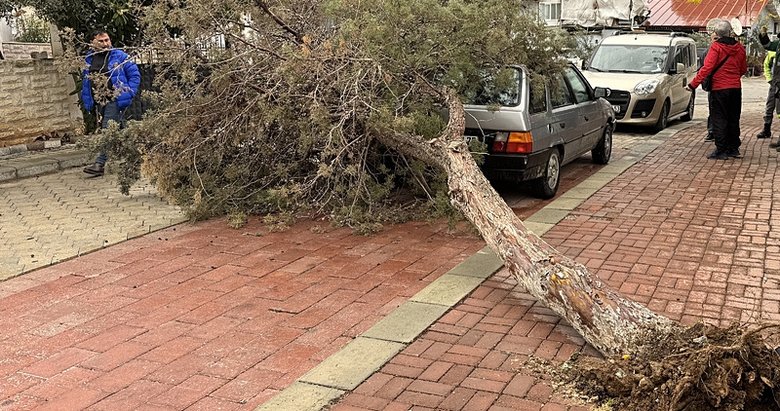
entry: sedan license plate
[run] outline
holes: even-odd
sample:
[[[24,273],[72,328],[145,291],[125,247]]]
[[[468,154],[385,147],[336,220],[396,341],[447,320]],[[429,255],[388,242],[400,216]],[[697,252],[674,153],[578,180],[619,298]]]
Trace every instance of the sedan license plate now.
[[[621,112],[621,108],[620,105],[612,105],[612,107],[613,109],[616,114]]]
[[[475,140],[478,141],[480,140],[478,136],[468,135],[464,135],[464,139],[466,144],[469,144],[470,142]]]

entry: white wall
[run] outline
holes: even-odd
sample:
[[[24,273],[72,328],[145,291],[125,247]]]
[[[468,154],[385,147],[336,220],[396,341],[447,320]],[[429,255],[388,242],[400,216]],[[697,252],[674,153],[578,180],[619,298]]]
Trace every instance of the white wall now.
[[[0,42],[9,42],[13,41],[13,36],[11,32],[11,28],[8,26],[6,21],[4,18],[0,18]]]

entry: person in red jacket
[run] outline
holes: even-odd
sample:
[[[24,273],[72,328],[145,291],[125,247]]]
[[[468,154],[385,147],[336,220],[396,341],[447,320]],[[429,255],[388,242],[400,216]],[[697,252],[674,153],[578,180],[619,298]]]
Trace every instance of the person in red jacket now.
[[[728,21],[720,20],[714,25],[714,29],[711,35],[713,42],[701,68],[687,86],[691,90],[699,86],[703,80],[709,76],[720,63],[721,65],[712,76],[712,88],[709,101],[712,126],[716,149],[706,157],[710,159],[724,159],[740,157],[739,148],[741,144],[740,135],[740,120],[742,99],[741,78],[747,71],[746,53],[744,46],[734,38],[731,25]]]

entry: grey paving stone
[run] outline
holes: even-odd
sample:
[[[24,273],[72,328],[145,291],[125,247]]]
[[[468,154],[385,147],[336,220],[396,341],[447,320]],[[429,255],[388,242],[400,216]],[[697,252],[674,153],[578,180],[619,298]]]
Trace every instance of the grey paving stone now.
[[[351,390],[355,388],[405,347],[405,345],[400,343],[379,340],[370,338],[358,337],[336,353],[326,359],[299,379],[299,381],[343,390]]]
[[[88,152],[84,151],[67,151],[60,154],[52,155],[51,158],[57,160],[61,169],[64,169],[76,167],[80,167],[91,163],[92,156]]]
[[[504,265],[503,261],[495,255],[489,247],[486,247],[468,258],[448,272],[448,274],[475,277],[485,279],[487,278],[497,271]]]
[[[410,299],[412,301],[442,305],[450,307],[455,305],[477,287],[483,280],[482,278],[457,275],[445,274],[419,292]]]
[[[14,167],[4,166],[0,165],[0,181],[8,181],[17,178],[16,172],[16,168]]]
[[[325,408],[329,403],[343,395],[346,391],[299,382],[295,382],[265,403],[255,409],[255,411],[317,411]]]
[[[575,209],[584,202],[584,199],[578,198],[573,198],[569,197],[565,194],[560,197],[554,200],[548,204],[545,208],[571,211]]]
[[[525,221],[529,222],[551,224],[556,224],[569,214],[569,210],[561,209],[557,209],[545,207],[532,215],[525,220]]]
[[[377,339],[402,343],[409,343],[445,313],[451,307],[414,302],[406,302],[397,308],[360,336]]]
[[[57,161],[53,159],[44,159],[26,159],[23,163],[17,164],[17,177],[22,178],[29,177],[52,172],[59,170],[59,165]]]
[[[555,226],[555,224],[543,223],[529,221],[527,222],[523,222],[524,226],[529,230],[538,236],[542,236],[553,227]]]

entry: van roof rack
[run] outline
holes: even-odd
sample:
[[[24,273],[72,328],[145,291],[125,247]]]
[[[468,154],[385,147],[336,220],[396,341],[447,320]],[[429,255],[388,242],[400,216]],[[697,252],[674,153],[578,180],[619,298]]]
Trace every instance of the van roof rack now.
[[[684,32],[674,31],[650,31],[643,29],[623,29],[625,30],[620,30],[614,33],[614,35],[619,35],[642,34],[646,34],[667,35],[671,37],[691,37],[688,33]]]

